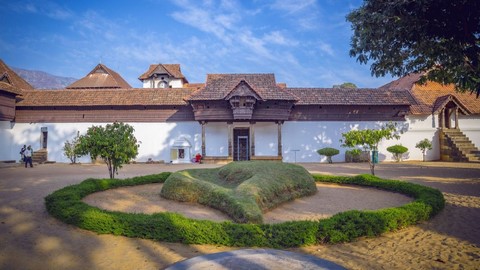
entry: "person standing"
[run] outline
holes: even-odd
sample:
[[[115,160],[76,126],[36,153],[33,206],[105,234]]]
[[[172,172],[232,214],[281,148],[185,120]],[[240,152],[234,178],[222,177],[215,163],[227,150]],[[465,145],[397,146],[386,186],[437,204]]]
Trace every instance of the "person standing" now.
[[[33,167],[32,160],[33,150],[30,145],[29,145],[25,151],[24,152],[25,168],[27,168],[27,164],[29,164],[31,168]]]
[[[25,162],[25,152],[27,147],[26,146],[25,144],[21,149],[20,153],[21,157],[21,161],[22,163]]]

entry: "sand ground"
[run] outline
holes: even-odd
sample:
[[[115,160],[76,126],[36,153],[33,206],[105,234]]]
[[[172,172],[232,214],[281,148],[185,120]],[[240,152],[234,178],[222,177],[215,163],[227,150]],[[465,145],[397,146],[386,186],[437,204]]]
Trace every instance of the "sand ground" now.
[[[65,224],[49,216],[44,207],[43,197],[62,187],[80,182],[89,177],[98,178],[107,177],[106,165],[83,165],[49,164],[26,169],[22,167],[0,167],[0,269],[161,269],[175,262],[200,255],[230,250],[234,249],[229,247],[202,245],[188,245],[160,242],[109,235],[100,235]],[[321,245],[289,249],[291,251],[310,254],[332,261],[350,269],[480,269],[480,164],[470,163],[416,162],[378,164],[376,171],[378,176],[423,184],[440,189],[444,194],[447,201],[446,208],[430,221],[373,239],[361,239],[353,243],[332,245]],[[352,175],[370,172],[367,164],[301,164],[311,172],[340,175]],[[126,166],[119,172],[119,178],[184,169],[182,165],[135,164]],[[340,192],[347,192],[339,202],[350,203],[359,190],[344,188]],[[198,167],[212,167],[215,165],[194,165]],[[132,196],[137,196],[129,191]],[[127,199],[124,204],[129,204]]]

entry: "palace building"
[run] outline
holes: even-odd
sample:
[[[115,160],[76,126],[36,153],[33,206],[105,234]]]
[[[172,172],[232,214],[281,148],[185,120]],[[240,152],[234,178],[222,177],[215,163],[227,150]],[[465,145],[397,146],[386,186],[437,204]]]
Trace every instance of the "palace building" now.
[[[472,94],[455,92],[453,86],[429,82],[425,85],[417,85],[420,75],[415,73],[378,88],[364,89],[321,88],[295,88],[276,81],[274,74],[207,74],[205,83],[190,83],[182,73],[179,64],[153,64],[139,78],[144,88],[132,88],[119,74],[101,63],[84,77],[61,90],[36,90],[0,60],[0,161],[18,160],[20,148],[25,144],[33,146],[38,161],[69,162],[62,151],[65,141],[73,139],[78,133],[83,134],[93,125],[103,125],[117,121],[127,123],[135,128],[135,135],[140,144],[137,162],[158,161],[177,163],[191,162],[197,154],[202,155],[204,162],[221,163],[245,160],[281,160],[285,162],[325,162],[326,158],[317,154],[317,150],[328,146],[341,150],[339,155],[333,157],[334,162],[345,162],[345,149],[340,146],[341,134],[353,129],[378,128],[393,121],[402,132],[400,139],[380,142],[379,159],[383,161],[394,160],[386,148],[395,144],[402,144],[410,150],[404,157],[405,160],[423,160],[422,152],[414,146],[425,137],[433,142],[433,149],[427,152],[427,160],[480,161],[480,153],[477,148],[480,144],[480,100]],[[89,158],[83,157],[80,162],[89,162]]]

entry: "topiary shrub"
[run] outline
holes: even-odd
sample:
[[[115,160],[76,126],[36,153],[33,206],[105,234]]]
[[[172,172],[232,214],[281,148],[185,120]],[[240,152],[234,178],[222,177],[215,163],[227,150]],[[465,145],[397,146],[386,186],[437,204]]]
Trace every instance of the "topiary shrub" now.
[[[164,173],[156,175],[145,176],[122,180],[102,179],[87,179],[79,184],[65,187],[52,193],[45,198],[46,209],[50,214],[58,219],[75,226],[102,234],[110,234],[149,239],[159,241],[178,242],[188,244],[208,244],[245,247],[264,247],[281,248],[296,247],[324,243],[335,243],[352,241],[360,237],[373,237],[424,221],[434,216],[444,208],[445,202],[443,195],[439,190],[424,186],[396,180],[385,180],[369,175],[347,176],[313,175],[314,181],[353,185],[367,186],[404,194],[413,197],[414,201],[399,207],[382,209],[374,211],[349,211],[340,213],[329,218],[316,221],[294,221],[277,224],[241,224],[229,222],[218,222],[190,219],[176,213],[158,213],[150,215],[144,214],[125,213],[102,210],[82,202],[82,198],[92,193],[118,187],[164,182],[171,173]]]
[[[320,155],[326,156],[327,158],[328,163],[333,163],[332,159],[331,157],[336,155],[339,154],[339,150],[338,149],[326,147],[327,148],[324,148],[317,150],[317,153]]]
[[[421,150],[422,152],[423,158],[423,162],[425,162],[426,158],[426,151],[432,149],[432,145],[431,141],[426,138],[421,141],[417,143],[415,147]]]
[[[387,148],[387,151],[393,154],[394,158],[397,162],[400,162],[404,153],[408,152],[408,148],[403,146],[404,145],[394,145]]]
[[[275,207],[282,203],[301,197],[314,194],[317,190],[315,182],[310,174],[303,167],[293,164],[265,161],[248,161],[246,162],[233,162],[220,168],[210,169],[193,169],[181,171],[174,173],[166,180],[161,192],[161,196],[174,200],[188,202],[194,202],[209,206],[225,213],[238,223],[262,223],[263,217],[262,212]]]

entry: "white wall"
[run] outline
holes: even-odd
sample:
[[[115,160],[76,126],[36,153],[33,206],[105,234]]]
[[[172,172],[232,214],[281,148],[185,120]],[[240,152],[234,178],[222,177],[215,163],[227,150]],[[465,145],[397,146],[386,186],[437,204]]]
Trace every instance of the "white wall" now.
[[[466,116],[460,115],[459,118],[459,125],[460,129],[475,145],[478,149],[480,146],[480,116]]]
[[[331,147],[339,150],[340,154],[332,157],[333,162],[344,162],[346,148],[341,147],[342,134],[353,129],[378,129],[388,122],[354,122],[327,121],[323,122],[284,122],[282,138],[283,148],[283,160],[286,162],[294,162],[296,153],[296,162],[327,162],[327,157],[318,155],[317,150],[326,147]],[[393,156],[385,148],[397,144],[401,144],[409,148],[409,153],[406,159],[422,159],[421,152],[417,153],[414,145],[424,137],[434,138],[436,130],[435,128],[416,129],[416,125],[412,127],[412,122],[407,121],[405,122],[397,122],[398,128],[406,131],[401,136],[400,140],[383,140],[379,145],[379,161],[393,161]],[[427,122],[432,119],[425,119],[416,121],[416,124],[428,126]]]
[[[158,79],[151,79],[143,80],[143,88],[154,88],[159,88],[159,83],[162,81],[161,78],[156,78]],[[164,81],[166,81],[171,88],[181,88],[183,87],[183,83],[181,79],[171,79],[167,76],[164,76]],[[153,83],[153,87],[152,86],[152,81]]]
[[[64,157],[62,149],[66,140],[72,140],[78,131],[82,134],[86,133],[87,129],[93,125],[106,125],[106,123],[37,123],[33,124],[23,123],[17,123],[11,128],[2,123],[0,131],[0,160],[16,160],[20,159],[19,152],[22,145],[32,145],[34,150],[38,150],[40,146],[41,127],[48,127],[48,143],[47,147],[49,160],[59,162],[69,162],[68,158]],[[166,162],[170,162],[170,148],[173,144],[175,140],[182,136],[191,143],[193,155],[198,152],[201,152],[201,128],[198,122],[190,122],[166,123],[127,123],[134,127],[136,140],[140,142],[139,153],[135,160],[141,162],[146,161],[150,158],[156,161],[162,160]],[[90,162],[90,157],[82,157],[80,162]]]
[[[228,128],[226,122],[208,122],[205,127],[205,136],[206,156],[228,157]],[[201,137],[200,139],[200,148],[201,146]]]
[[[258,122],[254,124],[255,140],[255,156],[277,156],[278,152],[278,128],[277,124],[269,122]]]

